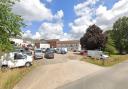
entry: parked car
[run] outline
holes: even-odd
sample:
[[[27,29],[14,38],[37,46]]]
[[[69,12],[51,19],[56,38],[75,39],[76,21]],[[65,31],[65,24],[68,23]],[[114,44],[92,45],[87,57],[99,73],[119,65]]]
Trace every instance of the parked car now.
[[[55,53],[55,49],[53,48],[47,48],[45,52],[51,51],[51,52]]]
[[[8,68],[12,68],[24,66],[28,67],[32,65],[32,60],[33,62],[32,56],[30,56],[17,52],[10,52],[12,53],[8,53],[4,55],[1,61],[1,68],[2,70]]]
[[[87,55],[87,51],[85,50],[81,50],[80,53],[80,55]]]
[[[77,52],[76,48],[75,50],[74,48],[73,52]]]
[[[28,48],[18,48],[13,51],[15,52],[20,52],[24,54],[26,54],[30,56],[32,56],[32,51]]]
[[[15,52],[19,52],[23,53],[24,51],[24,49],[22,48],[17,48],[13,51]]]
[[[32,51],[28,50],[24,50],[24,52],[23,53],[27,55],[32,56]]]
[[[60,54],[66,54],[67,52],[67,48],[57,48],[57,53]]]
[[[43,53],[45,53],[46,49],[47,48],[41,48]]]
[[[63,49],[61,49],[61,54],[66,54],[67,52]]]
[[[30,44],[28,44],[27,47],[28,49],[33,50],[33,46]]]
[[[44,55],[45,58],[49,59],[53,59],[54,57],[54,52],[51,50],[47,50]]]
[[[42,59],[43,58],[43,54],[41,48],[36,48],[34,51],[34,59]]]

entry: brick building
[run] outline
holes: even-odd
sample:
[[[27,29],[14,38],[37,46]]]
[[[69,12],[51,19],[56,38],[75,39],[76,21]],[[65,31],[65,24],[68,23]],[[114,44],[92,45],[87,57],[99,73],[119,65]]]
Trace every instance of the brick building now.
[[[50,39],[52,40],[47,40],[50,45],[51,48],[67,48],[69,50],[80,50],[81,49],[80,42],[79,40],[71,40],[65,41],[61,41],[58,39]]]
[[[50,44],[50,48],[57,48],[57,41],[58,43],[59,39],[50,39],[52,40],[48,40],[46,41]]]

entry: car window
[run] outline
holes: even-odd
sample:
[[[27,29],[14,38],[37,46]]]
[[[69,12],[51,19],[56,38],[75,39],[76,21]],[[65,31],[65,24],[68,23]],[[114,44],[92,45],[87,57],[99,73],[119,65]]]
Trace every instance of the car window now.
[[[35,52],[39,52],[39,53],[43,51],[39,50],[35,50]]]
[[[14,56],[14,60],[18,60],[26,58],[25,57],[25,56],[21,54],[15,53]]]

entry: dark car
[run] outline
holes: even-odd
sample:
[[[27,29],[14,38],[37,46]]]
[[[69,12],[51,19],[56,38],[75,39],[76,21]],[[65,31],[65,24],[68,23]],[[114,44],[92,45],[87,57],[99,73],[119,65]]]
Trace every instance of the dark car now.
[[[44,55],[45,58],[49,59],[53,59],[54,57],[54,52],[53,51],[49,49],[48,51],[47,49]]]
[[[81,50],[80,53],[80,55],[87,55],[87,50]]]
[[[54,53],[55,53],[55,49],[53,48],[48,48],[44,51],[46,52],[50,51]]]

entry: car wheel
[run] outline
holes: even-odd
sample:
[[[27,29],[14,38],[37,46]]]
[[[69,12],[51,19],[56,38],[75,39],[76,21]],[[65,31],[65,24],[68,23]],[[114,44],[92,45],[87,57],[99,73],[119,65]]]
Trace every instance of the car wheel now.
[[[5,72],[9,69],[8,66],[2,66],[1,69],[2,72]]]
[[[31,65],[30,61],[29,63],[28,61],[25,65],[26,67],[30,67]]]

